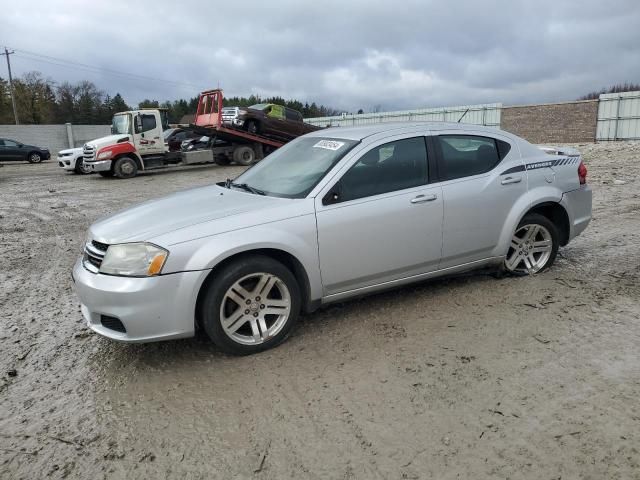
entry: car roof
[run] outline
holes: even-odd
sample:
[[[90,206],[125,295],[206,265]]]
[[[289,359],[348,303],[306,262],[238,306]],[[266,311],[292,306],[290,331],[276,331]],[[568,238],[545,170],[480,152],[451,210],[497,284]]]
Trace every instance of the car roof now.
[[[401,134],[405,132],[413,132],[417,128],[422,128],[435,131],[440,130],[461,130],[485,131],[489,134],[496,133],[511,135],[496,128],[472,124],[455,123],[435,121],[434,122],[420,121],[412,122],[387,122],[365,125],[349,127],[332,127],[320,130],[307,134],[307,136],[324,137],[332,137],[353,140],[361,140],[370,136],[382,133],[386,133]]]

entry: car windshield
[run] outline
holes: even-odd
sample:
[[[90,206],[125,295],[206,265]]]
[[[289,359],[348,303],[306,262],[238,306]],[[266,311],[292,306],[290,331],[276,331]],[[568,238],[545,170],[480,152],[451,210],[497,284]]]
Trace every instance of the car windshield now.
[[[263,110],[270,106],[269,104],[256,104],[249,107],[247,108],[259,110]]]
[[[111,131],[112,134],[129,134],[131,129],[130,128],[130,114],[121,114],[119,115],[114,115],[112,122]]]
[[[271,154],[233,181],[237,184],[245,184],[251,187],[262,191],[267,195],[289,198],[303,198],[311,191],[331,168],[349,151],[359,142],[344,139],[313,137],[301,137],[288,143]]]

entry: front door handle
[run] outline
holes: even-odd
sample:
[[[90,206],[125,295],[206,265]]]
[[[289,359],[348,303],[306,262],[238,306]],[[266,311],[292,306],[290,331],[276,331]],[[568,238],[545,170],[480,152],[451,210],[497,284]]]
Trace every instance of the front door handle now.
[[[520,183],[522,179],[522,177],[505,177],[501,182],[502,185],[506,185],[511,184]]]
[[[412,199],[411,202],[412,204],[416,204],[429,202],[433,201],[437,199],[437,195],[433,194],[429,194],[431,195],[419,195]]]

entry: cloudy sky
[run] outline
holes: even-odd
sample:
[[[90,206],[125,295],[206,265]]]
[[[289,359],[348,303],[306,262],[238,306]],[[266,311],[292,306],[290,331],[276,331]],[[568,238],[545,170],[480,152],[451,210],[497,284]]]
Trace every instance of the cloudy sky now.
[[[66,0],[16,1],[0,0],[0,45],[16,49],[11,58],[15,76],[36,69],[57,82],[89,79],[110,95],[119,91],[131,105],[147,97],[160,100],[194,97],[200,90],[221,85],[227,95],[279,95],[353,111],[362,108],[367,112],[379,104],[384,110],[499,102],[507,104],[569,100],[596,89],[626,80],[640,83],[640,0],[450,0],[446,1],[290,0],[210,2]],[[7,78],[5,65],[0,63],[0,76]]]

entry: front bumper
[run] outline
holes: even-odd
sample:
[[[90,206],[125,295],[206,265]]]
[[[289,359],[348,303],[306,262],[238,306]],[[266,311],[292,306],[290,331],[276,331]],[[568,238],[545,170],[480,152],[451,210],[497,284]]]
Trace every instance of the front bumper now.
[[[65,170],[71,171],[74,170],[75,166],[75,162],[74,157],[70,156],[66,156],[64,157],[56,157],[56,160],[59,166]]]
[[[242,127],[244,124],[244,120],[236,117],[229,117],[225,118],[223,115],[222,120],[223,125],[226,125],[238,127]]]
[[[109,171],[111,170],[111,166],[112,160],[104,160],[100,161],[90,162],[86,161],[86,165],[90,165],[93,172]]]
[[[195,334],[195,310],[197,295],[208,271],[184,272],[145,278],[120,277],[93,273],[85,269],[80,258],[75,264],[72,274],[75,289],[81,303],[81,310],[89,328],[106,337],[122,342],[139,343],[190,337]],[[103,316],[115,317],[125,326],[126,332],[114,330],[103,325]]]

